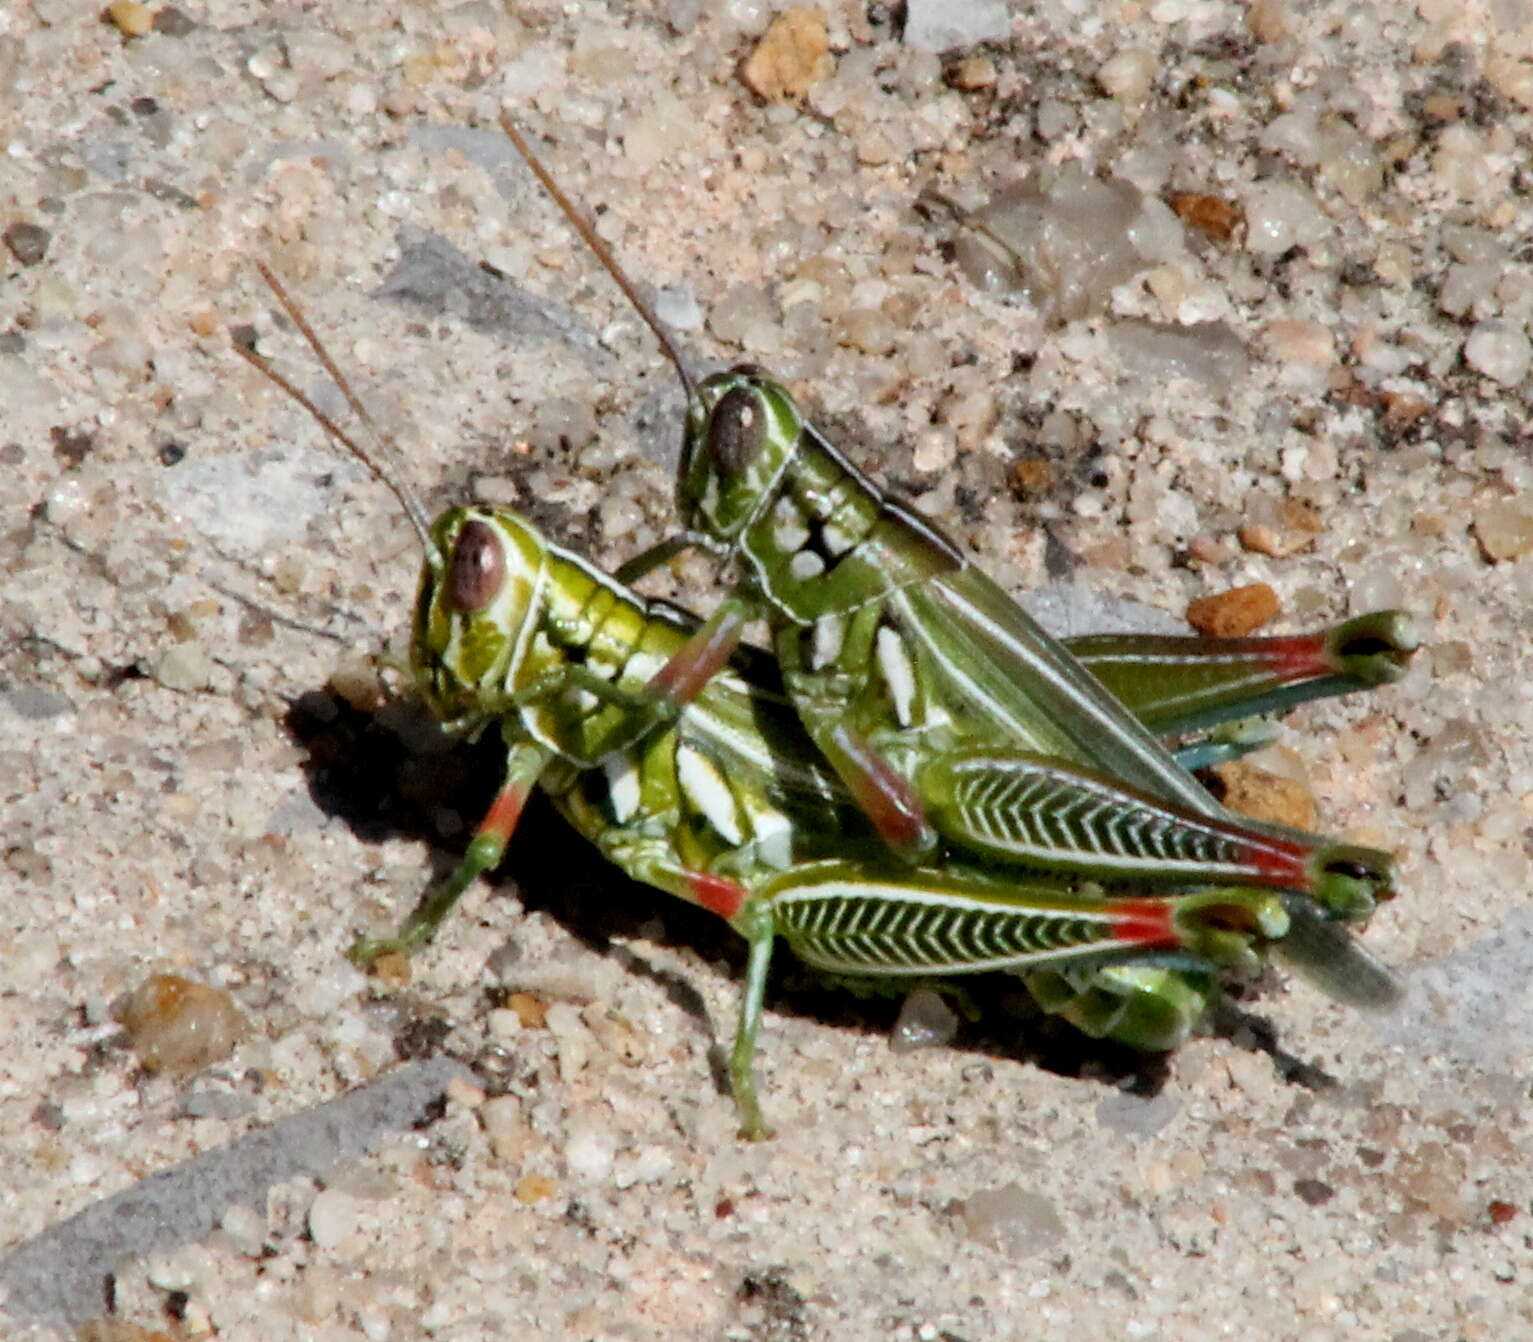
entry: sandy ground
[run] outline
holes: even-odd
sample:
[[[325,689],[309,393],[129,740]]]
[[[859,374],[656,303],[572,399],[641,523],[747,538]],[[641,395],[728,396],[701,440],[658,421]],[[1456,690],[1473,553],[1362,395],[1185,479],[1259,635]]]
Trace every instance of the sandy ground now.
[[[1533,13],[1525,2],[1041,4],[987,44],[940,56],[903,41],[890,5],[836,5],[808,96],[766,104],[739,75],[771,17],[765,4],[126,5],[16,0],[0,9],[0,731],[6,950],[0,981],[0,1132],[6,1337],[49,1339],[111,1314],[95,1338],[429,1338],[1503,1338],[1533,1334],[1530,1121],[1533,499],[1526,328],[1533,313]],[[769,1004],[761,1069],[777,1140],[742,1146],[716,1075],[736,1003],[741,953],[708,919],[605,871],[545,809],[534,814],[499,880],[476,889],[406,985],[371,984],[343,958],[356,931],[387,928],[459,848],[493,781],[493,756],[444,747],[405,706],[376,702],[377,659],[407,631],[417,547],[392,498],[228,351],[228,326],[248,323],[300,384],[341,409],[252,272],[251,257],[277,268],[402,450],[432,506],[473,495],[525,508],[557,538],[611,564],[667,532],[681,398],[652,344],[493,128],[506,103],[702,358],[751,357],[784,373],[857,460],[929,509],[1018,592],[1064,573],[1165,610],[1249,581],[1274,586],[1288,630],[1385,604],[1410,609],[1427,645],[1400,686],[1294,715],[1276,761],[1313,789],[1324,828],[1399,851],[1403,892],[1366,934],[1409,985],[1400,1011],[1367,1017],[1275,973],[1163,1068],[1140,1067],[1010,1006],[937,1049],[892,1051],[893,1003],[851,1001],[784,972]],[[1075,160],[1159,200],[1198,194],[1205,231],[1154,206],[1154,256],[1071,314],[1047,281],[1026,299],[980,292],[952,259],[953,222],[915,207],[928,188],[973,206],[1029,171]],[[153,971],[223,989],[246,1025],[234,1054],[194,1076],[145,1073],[110,1010]],[[686,562],[677,591],[705,607],[709,568]]]

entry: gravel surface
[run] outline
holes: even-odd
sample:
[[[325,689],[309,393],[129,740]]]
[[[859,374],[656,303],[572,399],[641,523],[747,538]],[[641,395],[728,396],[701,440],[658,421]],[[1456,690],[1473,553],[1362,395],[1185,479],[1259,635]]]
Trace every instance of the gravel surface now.
[[[807,1338],[1475,1339],[1533,1334],[1529,996],[1533,991],[1533,413],[1528,382],[1533,301],[1533,9],[1523,0],[1426,0],[1386,6],[1209,0],[950,6],[844,4],[778,17],[764,0],[410,5],[13,1],[0,9],[0,771],[7,954],[0,980],[0,1154],[10,1209],[0,1245],[5,1337],[26,1339]],[[1409,987],[1398,1012],[1361,1015],[1274,971],[1163,1066],[1142,1065],[1039,1020],[1011,999],[937,1048],[890,1048],[898,1004],[837,995],[784,967],[770,997],[760,1068],[776,1141],[743,1146],[717,1078],[744,957],[713,921],[608,872],[543,808],[404,983],[368,980],[344,959],[354,934],[388,928],[459,849],[493,788],[494,752],[452,746],[387,691],[411,609],[417,547],[392,497],[229,350],[240,325],[330,412],[345,410],[253,272],[258,258],[284,277],[434,506],[470,496],[523,508],[558,539],[610,565],[669,532],[681,395],[649,336],[535,186],[495,124],[508,106],[700,361],[758,360],[787,377],[854,459],[935,516],[1017,593],[1059,578],[1179,616],[1196,597],[1266,582],[1291,630],[1383,605],[1409,609],[1427,645],[1401,685],[1296,714],[1266,762],[1311,790],[1326,830],[1399,851],[1403,891],[1366,933]],[[204,1052],[181,1071],[117,1024],[113,1005],[143,985]],[[707,563],[678,563],[673,593],[704,609],[717,592]]]

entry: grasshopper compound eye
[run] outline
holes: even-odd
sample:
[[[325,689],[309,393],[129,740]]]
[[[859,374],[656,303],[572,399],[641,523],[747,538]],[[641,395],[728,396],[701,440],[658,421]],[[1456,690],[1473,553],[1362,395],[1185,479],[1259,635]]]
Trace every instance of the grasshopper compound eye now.
[[[506,557],[500,541],[493,529],[482,521],[471,519],[459,531],[447,571],[445,590],[446,603],[452,610],[465,614],[472,614],[486,608],[499,592],[506,578]]]
[[[720,470],[728,476],[738,475],[747,469],[758,456],[766,435],[767,424],[764,408],[753,390],[744,386],[736,386],[725,394],[716,405],[708,425],[708,451]]]

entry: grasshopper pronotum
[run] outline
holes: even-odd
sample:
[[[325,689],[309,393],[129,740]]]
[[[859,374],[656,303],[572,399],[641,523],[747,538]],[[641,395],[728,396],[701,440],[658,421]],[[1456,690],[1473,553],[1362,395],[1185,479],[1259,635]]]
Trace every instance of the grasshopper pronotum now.
[[[428,941],[472,880],[498,864],[532,785],[541,783],[574,827],[626,873],[724,916],[751,945],[729,1073],[745,1136],[766,1136],[752,1071],[772,946],[779,935],[809,965],[841,976],[927,981],[988,970],[1018,972],[1042,1004],[1092,1033],[1152,1051],[1180,1043],[1217,990],[1216,974],[1254,970],[1265,947],[1299,935],[1309,969],[1341,996],[1376,1001],[1390,992],[1390,977],[1340,930],[1315,935],[1295,901],[1264,889],[1209,883],[1179,893],[1108,892],[1089,882],[999,870],[960,851],[940,854],[942,862],[911,865],[892,856],[793,714],[766,655],[743,647],[669,720],[656,725],[648,686],[657,672],[686,648],[698,622],[668,605],[644,600],[505,509],[455,506],[430,525],[386,438],[365,451],[251,348],[235,346],[246,359],[295,399],[393,490],[423,543],[423,564],[411,646],[412,676],[430,708],[449,725],[467,734],[498,727],[507,748],[503,785],[458,867],[418,908],[396,938],[358,943],[359,960]],[[1223,684],[1218,705],[1228,712],[1273,690],[1262,639],[1223,646],[1211,661],[1197,640],[1164,640],[1164,656],[1207,665],[1208,675],[1188,678],[1188,697],[1122,662],[1119,692],[1180,727],[1210,717],[1209,683]],[[372,424],[310,327],[271,272],[260,271],[361,419]],[[1111,642],[1100,644],[1103,662],[1122,660]]]

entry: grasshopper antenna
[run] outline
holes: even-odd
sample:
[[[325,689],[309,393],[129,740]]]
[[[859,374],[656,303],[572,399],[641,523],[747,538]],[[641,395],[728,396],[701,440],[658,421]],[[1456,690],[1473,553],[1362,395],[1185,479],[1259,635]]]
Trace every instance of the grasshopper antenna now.
[[[376,449],[371,453],[352,438],[309,398],[246,342],[236,336],[231,343],[238,354],[306,410],[327,433],[355,457],[395,495],[428,552],[434,551],[427,515],[420,500],[406,480],[401,456],[390,438],[380,430],[294,300],[274,274],[261,260],[253,263],[360,421],[366,426]]]
[[[676,369],[689,402],[695,398],[695,381],[675,337],[640,294],[612,253],[537,156],[508,113],[502,111],[499,118],[500,127],[581,238],[594,254],[659,341],[666,356]]]

